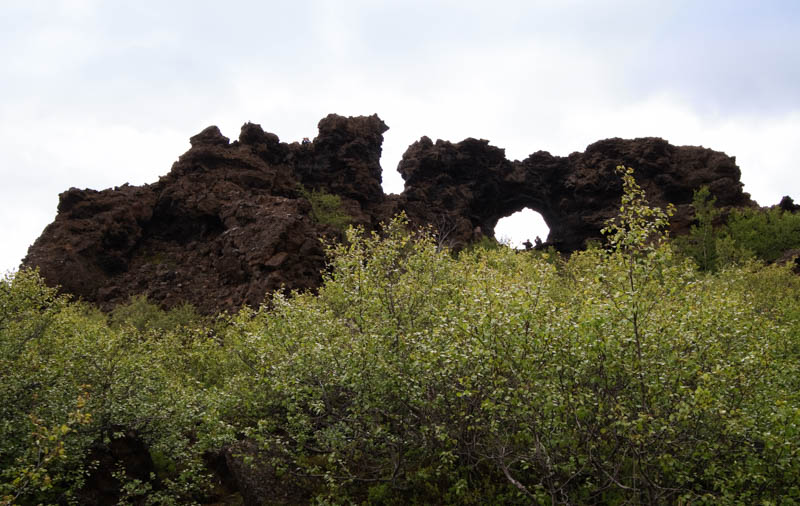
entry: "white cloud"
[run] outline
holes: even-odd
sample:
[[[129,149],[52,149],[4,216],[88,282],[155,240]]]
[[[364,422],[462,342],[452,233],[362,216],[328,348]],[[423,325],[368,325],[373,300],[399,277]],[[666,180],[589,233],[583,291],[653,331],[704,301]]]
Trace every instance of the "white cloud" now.
[[[800,200],[800,179],[797,172],[800,160],[800,111],[791,111],[786,114],[768,119],[750,118],[728,119],[710,131],[708,137],[719,149],[736,156],[738,164],[742,170],[742,178],[746,189],[760,205],[776,205],[782,196],[787,195],[791,196],[796,200]]]
[[[129,183],[142,184],[155,182],[189,146],[185,133],[167,129],[137,130],[127,125],[101,124],[76,119],[70,122],[53,119],[44,122],[19,119],[14,123],[0,123],[0,152],[4,153],[0,174],[1,179],[12,183],[0,187],[0,199],[3,203],[3,211],[0,215],[0,228],[3,232],[3,240],[0,249],[0,272],[17,268],[28,247],[55,217],[59,193],[71,187],[102,189]]]

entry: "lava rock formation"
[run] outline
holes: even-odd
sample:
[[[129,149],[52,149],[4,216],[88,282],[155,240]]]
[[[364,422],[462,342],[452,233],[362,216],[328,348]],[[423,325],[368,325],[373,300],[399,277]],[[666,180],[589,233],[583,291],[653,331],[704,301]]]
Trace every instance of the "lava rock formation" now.
[[[376,116],[347,118],[331,114],[319,122],[319,134],[310,144],[284,143],[252,122],[243,125],[238,141],[231,142],[212,125],[190,139],[191,147],[158,182],[140,187],[126,185],[102,191],[71,189],[61,194],[56,218],[31,247],[22,265],[38,268],[47,282],[106,309],[141,293],[167,308],[188,301],[207,314],[261,303],[267,293],[280,289],[311,289],[318,286],[326,260],[320,237],[341,237],[341,232],[314,219],[311,202],[303,196],[314,190],[338,195],[352,223],[372,229],[404,210],[414,225],[433,224],[444,244],[458,249],[483,236],[492,237],[497,220],[527,207],[540,213],[551,230],[547,242],[562,251],[573,251],[598,236],[605,220],[617,214],[622,184],[614,169],[617,165],[632,166],[652,205],[676,204],[677,211],[671,222],[674,233],[687,229],[692,219],[692,191],[706,184],[721,206],[755,206],[743,189],[735,158],[703,147],[676,147],[659,138],[609,139],[590,144],[584,152],[561,157],[539,150],[522,161],[509,161],[502,149],[473,138],[454,143],[423,137],[408,148],[398,167],[406,185],[401,195],[385,195],[381,187],[380,151],[387,126]]]

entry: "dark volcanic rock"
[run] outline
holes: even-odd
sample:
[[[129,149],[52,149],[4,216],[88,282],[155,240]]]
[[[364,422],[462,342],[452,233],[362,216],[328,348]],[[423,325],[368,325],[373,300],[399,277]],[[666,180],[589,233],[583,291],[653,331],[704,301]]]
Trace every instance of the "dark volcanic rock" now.
[[[753,206],[742,186],[735,158],[701,147],[677,147],[657,138],[603,140],[588,146],[585,152],[559,157],[540,150],[522,161],[507,161],[504,151],[483,140],[469,139],[456,143],[422,138],[408,148],[398,168],[406,183],[402,195],[385,195],[381,188],[380,148],[387,126],[376,116],[347,118],[331,114],[319,122],[319,134],[310,144],[281,143],[276,135],[264,132],[258,124],[245,123],[237,141],[231,142],[213,125],[191,138],[191,147],[157,183],[140,187],[125,186],[102,191],[71,189],[61,194],[57,217],[30,249],[23,265],[39,267],[47,282],[107,308],[140,292],[167,307],[187,301],[206,312],[237,309],[242,304],[259,305],[266,293],[282,288],[302,290],[317,287],[325,264],[320,237],[339,233],[313,220],[311,204],[301,196],[298,185],[339,195],[353,223],[373,228],[403,209],[414,224],[434,224],[446,244],[458,248],[484,235],[492,236],[497,220],[527,207],[541,213],[551,230],[548,242],[564,252],[583,247],[587,239],[597,238],[605,220],[617,214],[622,184],[613,169],[618,165],[631,166],[653,205],[676,204],[673,231],[684,231],[690,224],[692,191],[707,184],[721,206]]]
[[[739,170],[733,158],[719,152],[697,147],[676,147],[659,138],[644,138],[632,140],[610,139],[589,145],[584,153],[574,153],[567,157],[556,157],[540,150],[521,162],[506,160],[503,150],[489,145],[487,141],[468,139],[456,144],[443,141],[432,142],[425,136],[408,149],[398,168],[406,183],[405,206],[409,215],[416,221],[440,224],[448,230],[449,243],[460,247],[478,234],[491,235],[498,220],[526,207],[540,213],[550,229],[549,243],[563,251],[570,251],[583,247],[587,239],[599,238],[604,222],[617,214],[622,190],[620,177],[613,171],[617,165],[635,167],[635,178],[645,190],[652,205],[676,204],[677,212],[672,221],[673,231],[679,233],[687,228],[692,218],[691,200],[694,189],[707,184],[721,206],[752,206],[749,195],[743,193]]]
[[[102,191],[72,189],[61,194],[57,217],[30,249],[23,265],[38,266],[46,280],[66,291],[106,307],[125,301],[130,295],[142,293],[168,308],[188,300],[203,311],[235,310],[243,304],[258,305],[267,293],[282,288],[303,290],[317,287],[324,264],[324,252],[319,238],[338,235],[337,231],[312,219],[310,203],[299,195],[299,183],[341,195],[355,222],[371,226],[371,214],[361,207],[381,200],[379,162],[383,133],[387,127],[376,117],[349,119],[331,115],[320,122],[320,136],[310,145],[280,143],[277,136],[264,132],[258,124],[244,124],[239,141],[231,143],[213,125],[190,139],[192,146],[173,166],[171,171],[156,183],[139,187],[124,186]]]
[[[800,211],[800,205],[795,204],[793,199],[788,196],[784,196],[779,203],[778,206],[781,210],[788,212],[795,212]]]
[[[375,204],[381,202],[384,197],[381,185],[382,171],[380,164],[381,148],[384,132],[389,128],[376,116],[349,118],[331,114],[319,122],[319,134],[311,144],[305,145],[296,158],[296,172],[303,184],[308,188],[323,189],[331,193],[357,200],[358,202]]]

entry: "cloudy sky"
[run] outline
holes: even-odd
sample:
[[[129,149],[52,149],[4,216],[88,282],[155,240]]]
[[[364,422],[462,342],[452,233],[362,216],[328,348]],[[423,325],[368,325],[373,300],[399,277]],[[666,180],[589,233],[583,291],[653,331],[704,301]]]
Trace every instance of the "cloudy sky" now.
[[[541,149],[564,156],[602,138],[660,136],[677,145],[702,145],[737,156],[746,190],[762,205],[774,204],[787,193],[800,201],[800,4],[797,0],[554,1],[421,1],[339,0],[335,1],[75,0],[0,1],[0,272],[16,268],[28,247],[55,215],[58,193],[70,187],[102,189],[127,183],[154,183],[189,146],[188,138],[213,123],[235,139],[243,122],[253,121],[288,142],[316,135],[317,121],[332,112],[344,115],[378,114],[389,126],[383,152],[384,186],[388,192],[402,192],[402,181],[395,169],[406,147],[423,135],[457,142],[469,136],[488,139],[515,160]],[[547,233],[535,220],[498,227],[496,235],[518,241]]]

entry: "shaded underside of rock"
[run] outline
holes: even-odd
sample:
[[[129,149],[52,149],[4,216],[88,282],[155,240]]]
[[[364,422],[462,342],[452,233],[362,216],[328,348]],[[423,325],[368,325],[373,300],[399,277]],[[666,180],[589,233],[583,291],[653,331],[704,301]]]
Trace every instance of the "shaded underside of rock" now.
[[[236,309],[243,304],[258,305],[272,290],[308,290],[318,287],[325,264],[323,237],[340,238],[340,231],[320,222],[306,196],[314,191],[337,195],[351,223],[371,229],[403,210],[415,225],[433,224],[447,244],[457,249],[483,236],[491,236],[498,220],[526,207],[540,213],[551,230],[548,242],[564,252],[582,248],[587,240],[597,238],[605,220],[617,214],[622,184],[613,169],[618,165],[631,166],[653,205],[676,204],[677,211],[672,224],[675,233],[686,229],[692,220],[692,191],[706,184],[722,206],[754,206],[743,189],[735,158],[703,147],[676,147],[659,138],[609,139],[593,143],[583,152],[560,157],[539,150],[522,161],[508,161],[503,150],[484,140],[467,139],[458,143],[422,138],[410,146],[397,167],[406,184],[401,195],[385,195],[381,187],[380,154],[386,125],[376,116],[348,118],[331,114],[319,122],[319,135],[308,144],[284,143],[254,123],[243,125],[238,141],[231,142],[212,126],[191,138],[191,147],[158,182],[138,187],[126,185],[102,191],[71,189],[61,194],[56,218],[31,247],[22,265],[38,268],[48,283],[107,309],[135,294],[144,294],[167,308],[187,301],[206,313]]]

